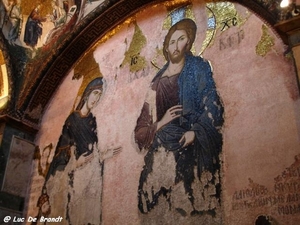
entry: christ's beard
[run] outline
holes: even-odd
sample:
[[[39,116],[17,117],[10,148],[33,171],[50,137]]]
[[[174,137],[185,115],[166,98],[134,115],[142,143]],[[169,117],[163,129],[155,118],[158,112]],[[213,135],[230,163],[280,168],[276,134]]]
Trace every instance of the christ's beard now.
[[[173,54],[169,54],[169,58],[171,62],[175,64],[180,62],[184,56],[185,55],[181,53],[183,52],[178,52],[180,53],[176,55],[175,56],[173,52]]]
[[[169,58],[171,62],[175,64],[180,62],[184,57],[187,47],[187,45],[181,50],[182,51],[176,50],[171,54],[169,52]],[[179,53],[175,55],[174,54],[175,52]]]

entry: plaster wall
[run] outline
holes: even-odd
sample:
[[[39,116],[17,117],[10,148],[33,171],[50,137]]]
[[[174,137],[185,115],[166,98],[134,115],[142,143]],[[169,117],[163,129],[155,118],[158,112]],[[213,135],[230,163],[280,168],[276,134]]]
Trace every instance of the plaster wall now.
[[[296,225],[300,218],[300,186],[299,115],[300,103],[295,71],[292,59],[284,55],[286,47],[273,31],[254,14],[238,4],[233,5],[236,13],[242,19],[235,23],[229,15],[227,24],[220,20],[210,44],[202,53],[203,58],[209,60],[213,69],[213,77],[224,108],[224,123],[222,129],[223,144],[220,156],[222,160],[221,174],[221,204],[219,205],[214,197],[215,187],[210,185],[211,195],[206,193],[200,183],[210,179],[211,174],[203,173],[200,180],[195,179],[193,185],[196,201],[195,205],[201,210],[216,209],[216,215],[202,214],[190,215],[191,209],[184,199],[186,195],[181,183],[172,186],[172,206],[163,198],[159,198],[159,203],[149,212],[143,215],[138,208],[138,186],[147,151],[140,151],[134,137],[134,131],[152,80],[165,61],[161,53],[163,41],[168,29],[163,29],[169,12],[163,4],[144,9],[131,18],[131,22],[120,25],[106,41],[102,41],[91,50],[104,81],[104,90],[98,105],[91,110],[97,121],[98,151],[89,163],[83,167],[75,169],[72,188],[70,188],[70,172],[74,171],[71,167],[77,163],[72,158],[64,170],[56,172],[55,176],[51,176],[46,186],[50,198],[51,212],[48,217],[55,218],[62,217],[62,223],[67,224],[71,221],[79,221],[87,215],[99,215],[99,224],[206,224],[236,224],[253,225],[259,215],[269,215],[274,224]],[[78,103],[81,96],[79,91],[93,75],[89,74],[79,79],[75,79],[72,71],[58,89],[43,117],[41,128],[35,143],[39,147],[40,157],[35,158],[28,215],[35,218],[39,210],[36,204],[42,191],[42,187],[65,121]],[[209,13],[202,1],[194,1],[191,10],[198,29],[192,52],[197,56],[201,51],[208,31],[207,24]],[[68,193],[76,194],[81,207],[71,213],[65,208],[69,207]],[[175,163],[167,159],[164,163],[169,169],[161,172],[166,180],[173,176]],[[120,147],[122,151],[98,163],[102,153]],[[83,199],[99,198],[98,204],[91,208]],[[153,182],[154,187],[161,178],[160,174]],[[180,203],[184,212],[173,206]],[[135,60],[134,53],[139,55]],[[98,177],[95,173],[103,174]]]

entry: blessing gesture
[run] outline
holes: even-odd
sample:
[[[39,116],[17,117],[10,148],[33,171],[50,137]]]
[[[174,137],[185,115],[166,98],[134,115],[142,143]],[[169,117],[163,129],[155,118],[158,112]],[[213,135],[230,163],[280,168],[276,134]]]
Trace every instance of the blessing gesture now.
[[[181,115],[182,109],[183,111],[182,105],[176,105],[172,107],[167,110],[163,117],[157,124],[157,130],[161,129],[164,126],[173,120],[180,117]]]

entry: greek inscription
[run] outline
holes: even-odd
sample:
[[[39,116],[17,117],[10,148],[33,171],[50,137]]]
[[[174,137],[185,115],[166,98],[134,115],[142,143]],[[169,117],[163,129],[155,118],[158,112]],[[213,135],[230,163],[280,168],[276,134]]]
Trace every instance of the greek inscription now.
[[[257,187],[259,188],[249,189],[237,191],[234,193],[233,198],[235,200],[239,200],[247,198],[251,198],[264,195],[267,193],[267,189],[264,187]]]
[[[129,83],[133,82],[135,80],[145,77],[149,75],[149,73],[147,69],[143,69],[143,70],[133,73],[132,72],[129,76]]]
[[[293,178],[293,177],[295,178],[300,177],[300,167],[296,168],[288,168],[282,173],[282,177],[283,179],[288,178]]]
[[[244,38],[244,30],[240,30],[240,31],[229,36],[225,38],[220,38],[219,43],[219,48],[220,50],[224,50],[224,49],[233,47],[239,45]]]
[[[288,194],[286,200],[287,203],[300,201],[300,194],[299,193],[295,193],[293,194]]]
[[[274,179],[276,183],[281,182],[286,179],[297,178],[299,178],[300,176],[300,166],[293,166],[295,167],[286,168],[286,170],[282,172],[282,174],[278,176]]]
[[[233,18],[229,18],[221,22],[223,26],[222,25],[221,31],[225,30],[226,28],[230,28],[232,26],[237,26],[238,22],[237,17],[231,17]]]
[[[239,210],[255,208],[269,206],[274,206],[276,205],[285,203],[285,197],[284,195],[280,195],[278,196],[269,196],[257,198],[253,200],[247,200],[236,202],[233,205],[232,209],[235,210]]]
[[[131,56],[131,63],[130,64],[131,66],[137,64],[138,62],[139,55],[133,55],[135,56]]]
[[[236,21],[238,21],[236,17],[233,17],[232,20],[232,24],[233,26],[237,26],[238,22]]]
[[[267,206],[271,206],[276,205],[280,203],[284,203],[285,201],[285,199],[283,195],[278,195],[280,196],[273,196],[261,198],[255,200],[254,202],[254,206],[258,207]]]
[[[299,192],[300,190],[300,183],[295,181],[296,182],[282,183],[276,183],[274,186],[275,193],[276,192]]]
[[[232,197],[232,210],[242,210],[254,208],[268,208],[272,207],[272,209],[275,213],[280,216],[300,214],[300,165],[299,167],[300,160],[298,160],[300,156],[296,156],[296,161],[290,167],[285,169],[281,174],[274,179],[275,183],[272,190],[268,190],[263,186],[256,184],[250,179],[250,186],[251,188],[235,191]]]
[[[299,214],[300,212],[300,204],[293,204],[295,205],[290,205],[278,206],[278,214],[281,215],[288,215]]]

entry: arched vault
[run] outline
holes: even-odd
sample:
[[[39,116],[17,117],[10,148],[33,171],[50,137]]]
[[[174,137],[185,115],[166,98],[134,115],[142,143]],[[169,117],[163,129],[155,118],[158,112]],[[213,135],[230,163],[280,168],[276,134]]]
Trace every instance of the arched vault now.
[[[151,5],[166,2],[163,0],[106,0],[83,20],[80,23],[68,36],[59,49],[57,49],[49,55],[43,66],[33,71],[36,75],[24,92],[13,101],[14,105],[10,105],[7,114],[32,126],[38,127],[42,115],[47,105],[57,88],[69,71],[82,56],[87,51],[102,37],[110,30],[141,9]],[[238,3],[246,7],[255,14],[272,27],[278,22],[279,13],[278,11],[279,1],[269,0],[270,1],[250,0],[234,0],[233,2]],[[219,2],[217,1],[206,1],[209,2]]]

